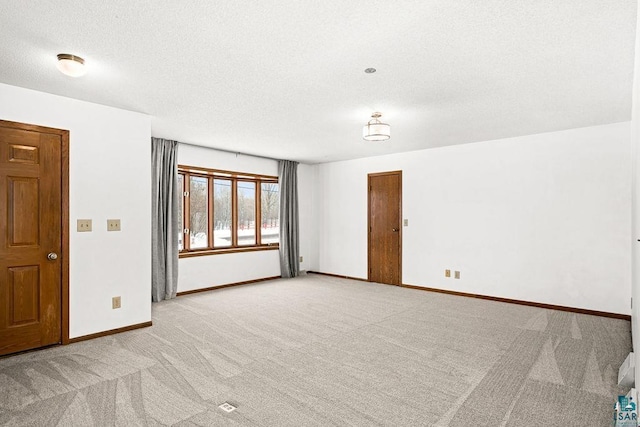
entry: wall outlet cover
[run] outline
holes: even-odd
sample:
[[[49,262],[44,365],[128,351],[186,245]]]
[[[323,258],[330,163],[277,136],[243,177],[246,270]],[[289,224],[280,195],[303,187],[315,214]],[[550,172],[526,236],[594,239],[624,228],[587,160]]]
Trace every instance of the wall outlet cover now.
[[[455,271],[455,279],[460,279],[460,271]]]
[[[77,231],[80,232],[91,232],[92,230],[92,220],[90,219],[78,219],[77,222]]]
[[[120,231],[121,229],[121,224],[120,219],[108,219],[107,222],[107,231]]]
[[[445,277],[451,277],[451,270],[447,269],[445,271]]]

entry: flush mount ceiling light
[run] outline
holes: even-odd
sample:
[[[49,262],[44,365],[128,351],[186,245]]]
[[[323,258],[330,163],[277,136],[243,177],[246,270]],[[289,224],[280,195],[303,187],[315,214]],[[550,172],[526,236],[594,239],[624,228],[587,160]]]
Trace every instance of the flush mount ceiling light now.
[[[384,141],[390,139],[390,125],[381,122],[379,118],[383,115],[378,112],[374,112],[371,117],[373,118],[363,127],[363,139],[370,141]]]
[[[57,67],[59,71],[66,75],[73,77],[79,77],[85,74],[86,70],[84,66],[84,59],[78,56],[70,54],[58,54],[57,56],[58,60]]]

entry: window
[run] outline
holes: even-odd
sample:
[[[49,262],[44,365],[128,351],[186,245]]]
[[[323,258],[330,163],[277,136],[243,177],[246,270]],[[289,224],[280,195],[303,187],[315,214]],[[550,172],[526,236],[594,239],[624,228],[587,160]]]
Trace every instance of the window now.
[[[181,174],[179,174],[177,183],[179,196],[179,224],[183,224],[184,200],[182,196],[184,192],[184,176]],[[178,245],[179,251],[182,251],[184,247],[183,244],[183,232],[184,226],[178,232]]]
[[[179,165],[178,187],[181,197],[179,217],[182,228],[179,234],[179,248],[181,256],[199,255],[249,250],[272,249],[278,248],[279,238],[279,185],[276,177],[206,169]]]
[[[190,214],[190,224],[189,228],[190,244],[190,249],[199,249],[206,248],[208,244],[208,178],[199,176],[190,176],[190,188],[189,192]]]
[[[262,242],[269,244],[279,242],[279,184],[274,182],[262,182],[260,191],[261,195],[261,232]]]
[[[237,186],[237,200],[238,222],[237,226],[238,246],[255,245],[256,241],[256,187],[255,182],[245,181],[238,181]]]
[[[232,181],[227,179],[214,179],[214,209],[213,213],[214,219],[214,247],[228,247],[232,246],[232,236],[231,232],[232,222],[232,196],[231,192],[232,186]]]

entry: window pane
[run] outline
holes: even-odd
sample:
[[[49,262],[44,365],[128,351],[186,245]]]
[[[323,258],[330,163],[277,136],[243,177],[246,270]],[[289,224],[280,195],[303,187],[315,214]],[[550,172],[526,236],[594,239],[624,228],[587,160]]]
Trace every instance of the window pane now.
[[[190,248],[197,249],[206,248],[208,245],[208,217],[207,213],[208,205],[208,179],[203,177],[195,177],[191,176],[190,181]]]
[[[253,245],[256,243],[255,232],[255,198],[256,186],[254,182],[238,181],[237,186],[238,226],[238,246],[249,245]]]
[[[184,226],[183,217],[184,205],[183,207],[184,201],[183,193],[184,191],[184,178],[182,174],[179,174],[177,184],[178,190],[179,204],[178,211],[179,209],[178,215],[179,219],[178,242],[178,246],[179,250],[184,250],[183,243],[183,234]]]
[[[275,183],[261,183],[261,244],[279,243],[279,184]]]
[[[213,191],[214,199],[214,247],[226,247],[231,246],[232,198],[231,190],[232,184],[230,180],[214,179],[214,187]]]

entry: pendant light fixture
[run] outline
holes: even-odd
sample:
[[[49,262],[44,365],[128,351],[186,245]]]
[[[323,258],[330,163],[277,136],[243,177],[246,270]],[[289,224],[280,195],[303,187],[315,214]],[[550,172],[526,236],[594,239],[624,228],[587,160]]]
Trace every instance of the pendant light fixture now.
[[[390,125],[379,121],[382,114],[378,112],[374,112],[371,119],[363,128],[363,139],[370,141],[384,141],[390,139]]]
[[[59,71],[66,75],[73,77],[79,77],[85,74],[86,70],[84,64],[84,59],[78,56],[70,54],[58,54],[57,56],[58,60],[57,67]]]

